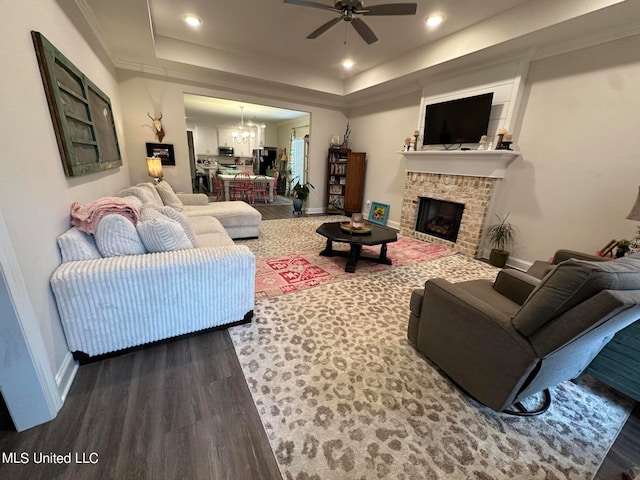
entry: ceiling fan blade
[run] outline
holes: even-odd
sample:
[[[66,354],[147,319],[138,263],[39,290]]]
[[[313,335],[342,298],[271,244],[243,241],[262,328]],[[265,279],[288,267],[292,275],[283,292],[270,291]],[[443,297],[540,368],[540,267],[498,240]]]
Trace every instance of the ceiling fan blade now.
[[[355,18],[351,23],[357,32],[363,39],[369,45],[376,42],[378,39],[377,37],[367,24],[360,18]]]
[[[321,35],[323,33],[336,24],[341,21],[340,17],[333,19],[326,23],[321,26],[306,37],[308,39],[314,39]]]
[[[336,9],[335,7],[323,4],[316,2],[304,0],[284,0],[284,3],[302,6],[322,9],[327,10],[334,12],[340,13],[340,10]]]
[[[415,15],[417,10],[417,4],[413,3],[403,3],[401,4],[383,4],[366,7],[354,12],[363,15],[378,16],[401,15]]]

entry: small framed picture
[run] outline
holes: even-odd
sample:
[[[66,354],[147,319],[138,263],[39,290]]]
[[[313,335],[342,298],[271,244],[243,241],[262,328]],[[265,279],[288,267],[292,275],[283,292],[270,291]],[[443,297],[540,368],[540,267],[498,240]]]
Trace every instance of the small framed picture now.
[[[147,157],[156,157],[161,158],[161,165],[176,165],[175,161],[174,150],[173,144],[153,143],[146,143]]]
[[[387,220],[389,211],[389,205],[376,202],[372,202],[369,213],[368,221],[381,225],[386,225]]]

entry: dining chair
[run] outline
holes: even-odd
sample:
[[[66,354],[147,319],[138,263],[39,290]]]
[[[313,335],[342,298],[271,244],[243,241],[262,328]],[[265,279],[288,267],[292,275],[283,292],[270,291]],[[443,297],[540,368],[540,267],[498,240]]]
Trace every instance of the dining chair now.
[[[230,192],[231,200],[242,200],[250,202],[248,203],[253,203],[253,188],[252,181],[249,175],[242,172],[236,174],[231,182],[230,188]]]
[[[214,187],[214,192],[216,197],[216,201],[219,201],[223,199],[224,189],[217,175],[214,171],[212,171],[210,177],[211,175],[212,184]]]
[[[267,177],[263,175],[259,175],[254,178],[253,185],[253,200],[257,201],[260,196],[266,205],[268,202],[269,188],[269,181]]]

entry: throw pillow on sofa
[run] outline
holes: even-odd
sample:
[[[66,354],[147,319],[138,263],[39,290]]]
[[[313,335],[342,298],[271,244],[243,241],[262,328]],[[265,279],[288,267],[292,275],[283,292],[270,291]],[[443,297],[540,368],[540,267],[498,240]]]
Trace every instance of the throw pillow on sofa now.
[[[135,196],[145,205],[151,204],[160,207],[164,206],[162,200],[152,183],[142,183],[135,186],[129,187],[127,189],[121,190],[118,194],[119,197]]]
[[[139,217],[139,215],[143,206],[142,202],[138,197],[129,195],[131,196],[126,196],[121,198],[126,202],[133,208],[137,211]]]
[[[182,211],[184,206],[182,201],[178,197],[173,189],[169,183],[165,181],[162,181],[155,186],[156,190],[160,196],[165,206],[169,206],[178,211]]]
[[[61,254],[63,263],[73,261],[95,259],[102,257],[96,245],[95,240],[92,235],[87,234],[81,231],[76,227],[72,227],[62,234],[58,236],[57,241]]]
[[[191,242],[193,246],[198,246],[195,232],[192,226],[184,215],[170,206],[165,205],[160,211],[166,216],[171,219],[177,221],[182,227],[185,233]]]
[[[99,222],[94,236],[98,249],[103,257],[134,255],[148,253],[137,232],[136,228],[131,221],[122,215],[115,214],[111,214],[103,217]]]
[[[150,182],[143,182],[145,183],[140,183],[135,186],[145,189],[150,192],[150,193],[153,198],[153,203],[161,207],[163,206],[163,202],[162,199],[156,189],[154,183]]]
[[[182,226],[176,221],[169,218],[153,208],[143,208],[141,218],[136,228],[140,237],[146,248],[150,252],[160,252],[178,250],[193,248],[193,245],[187,236]]]

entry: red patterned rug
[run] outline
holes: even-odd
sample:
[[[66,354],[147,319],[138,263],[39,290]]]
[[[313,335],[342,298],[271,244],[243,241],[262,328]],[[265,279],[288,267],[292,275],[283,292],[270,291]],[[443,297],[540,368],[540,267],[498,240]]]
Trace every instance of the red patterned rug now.
[[[281,256],[271,257],[257,260],[256,271],[256,299],[261,298],[273,297],[364,275],[388,270],[392,268],[428,261],[454,254],[453,250],[443,246],[423,242],[412,238],[400,237],[397,242],[388,244],[387,257],[391,259],[393,265],[382,265],[371,261],[363,260],[358,261],[355,273],[348,273],[344,271],[347,258],[337,256],[331,257],[323,257],[316,253],[289,254]],[[377,257],[380,251],[380,246],[362,248],[362,255]],[[334,242],[334,251],[338,248]]]

